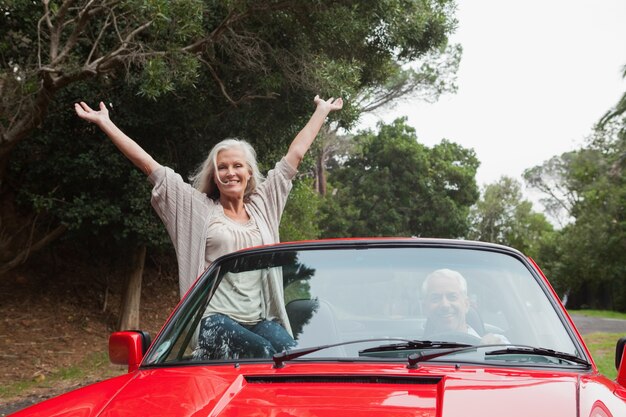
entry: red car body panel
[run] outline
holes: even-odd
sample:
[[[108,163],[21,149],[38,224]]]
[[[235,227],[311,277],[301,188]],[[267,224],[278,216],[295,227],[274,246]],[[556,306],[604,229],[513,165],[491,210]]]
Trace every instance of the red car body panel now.
[[[593,362],[588,370],[566,370],[537,366],[504,366],[450,362],[425,362],[410,370],[404,362],[309,360],[289,361],[279,370],[270,362],[214,363],[196,363],[170,366],[136,367],[142,357],[140,339],[129,332],[112,337],[113,358],[118,364],[124,357],[129,365],[128,374],[82,388],[32,406],[12,415],[16,417],[41,416],[119,417],[123,416],[180,417],[241,416],[276,417],[299,416],[307,417],[320,416],[428,416],[463,417],[467,416],[496,417],[539,416],[562,417],[626,417],[626,388],[600,374]],[[566,319],[573,333],[590,359],[590,354],[574,324],[548,280],[533,260],[529,259]],[[620,374],[626,381],[626,365],[621,365]],[[387,239],[406,243],[409,239]],[[342,241],[359,241],[363,239],[344,239]]]
[[[127,375],[93,385],[36,405],[15,414],[15,416],[134,416],[139,415],[179,417],[204,416],[417,416],[509,416],[610,416],[607,410],[626,410],[623,399],[614,393],[614,383],[595,373],[578,377],[574,373],[539,370],[428,364],[413,370],[397,364],[374,364],[298,363],[274,370],[271,364],[203,366],[139,370]],[[389,382],[383,377],[396,377]],[[288,377],[297,377],[291,382]]]

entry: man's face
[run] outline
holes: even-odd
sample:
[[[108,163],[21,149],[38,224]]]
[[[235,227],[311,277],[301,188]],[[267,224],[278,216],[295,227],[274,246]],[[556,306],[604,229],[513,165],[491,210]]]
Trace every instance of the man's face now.
[[[467,327],[465,319],[469,306],[469,301],[467,296],[462,292],[460,284],[456,278],[441,275],[431,278],[429,282],[425,300],[425,308],[430,322],[438,332],[453,331],[467,332]]]

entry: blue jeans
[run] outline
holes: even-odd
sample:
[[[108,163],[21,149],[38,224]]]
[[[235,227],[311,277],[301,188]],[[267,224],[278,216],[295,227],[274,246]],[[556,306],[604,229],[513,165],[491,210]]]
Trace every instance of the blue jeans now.
[[[194,359],[228,359],[251,358],[267,358],[278,352],[294,347],[296,343],[286,330],[278,322],[265,320],[253,325],[244,325],[223,314],[214,314],[202,319],[199,335],[198,348],[194,353]]]

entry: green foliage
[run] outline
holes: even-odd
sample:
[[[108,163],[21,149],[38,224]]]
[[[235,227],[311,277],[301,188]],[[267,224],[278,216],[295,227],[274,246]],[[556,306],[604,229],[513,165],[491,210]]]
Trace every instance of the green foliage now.
[[[321,201],[320,197],[313,189],[310,180],[296,180],[289,197],[280,225],[280,231],[281,241],[313,240],[319,237],[320,232],[318,223],[319,219],[319,209]]]
[[[151,186],[144,175],[131,165],[119,151],[93,127],[76,117],[69,101],[64,109],[53,108],[54,117],[48,119],[44,126],[31,141],[20,143],[14,154],[9,172],[10,181],[21,184],[15,196],[24,210],[33,210],[43,219],[54,224],[62,223],[68,226],[67,239],[88,239],[102,247],[113,247],[140,244],[148,244],[154,247],[164,247],[169,241],[160,221],[153,213],[149,199]],[[68,89],[68,94],[77,92]]]
[[[329,182],[331,186],[323,208],[324,212],[323,237],[349,236],[402,236],[459,237],[465,234],[468,226],[467,219],[469,208],[479,197],[474,175],[479,164],[473,152],[445,140],[430,149],[418,143],[414,129],[406,125],[406,119],[399,119],[389,125],[380,124],[377,134],[369,131],[359,134],[354,139],[359,146],[358,150],[345,156],[345,160],[329,171]]]
[[[261,168],[266,171],[285,153],[287,146],[313,110],[312,96],[344,96],[346,108],[330,118],[346,128],[354,124],[362,109],[350,101],[365,89],[387,84],[395,71],[410,59],[441,53],[455,25],[452,0],[374,0],[365,6],[362,2],[245,0],[210,2],[198,0],[105,0],[98,2],[56,2],[12,1],[1,3],[0,28],[0,152],[13,151],[3,185],[11,189],[2,196],[16,196],[25,217],[32,213],[51,227],[63,223],[69,226],[68,239],[92,239],[102,246],[119,247],[144,243],[159,247],[167,241],[164,229],[149,207],[149,184],[98,131],[73,115],[72,103],[81,99],[95,107],[101,99],[111,107],[111,118],[158,161],[173,168],[186,179],[215,143],[226,137],[241,137],[250,141],[257,151]],[[318,203],[305,187],[297,184],[285,218],[283,239],[313,238],[320,234],[314,221]],[[77,25],[79,13],[84,13],[84,26]],[[36,128],[29,141],[21,141]]]
[[[441,49],[456,26],[453,0],[375,0],[367,4],[354,0],[346,2],[321,1],[309,2],[296,1],[248,0],[209,2],[198,0],[135,0],[120,2],[109,0],[71,4],[68,0],[52,2],[47,6],[34,1],[9,1],[3,3],[0,28],[0,78],[4,83],[4,115],[29,111],[15,108],[31,86],[41,93],[41,81],[45,79],[43,88],[50,95],[67,85],[84,79],[102,75],[123,75],[139,87],[139,92],[152,99],[197,82],[204,75],[214,83],[222,103],[239,104],[253,98],[276,96],[295,89],[330,96],[354,97],[362,88],[385,83],[391,62],[404,63]]]
[[[582,336],[600,373],[610,379],[615,380],[617,373],[615,366],[615,348],[616,342],[624,335],[617,333],[603,333],[600,332]]]
[[[471,227],[467,237],[474,240],[478,240],[501,244],[513,247],[534,258],[538,257],[542,250],[542,243],[548,238],[548,234],[552,233],[553,228],[544,215],[533,211],[532,202],[522,199],[521,184],[512,178],[504,176],[496,183],[485,186],[480,199],[472,208],[470,213]]]
[[[587,146],[578,151],[562,155],[560,162],[560,177],[552,178],[567,194],[570,203],[569,212],[573,220],[562,229],[551,245],[550,257],[546,257],[544,268],[548,271],[555,286],[560,292],[569,296],[569,305],[575,308],[579,307],[626,310],[626,265],[624,258],[626,247],[626,213],[624,203],[626,199],[625,161],[626,149],[626,120],[622,119],[598,128]],[[561,198],[553,194],[555,199]]]
[[[626,313],[622,313],[614,311],[606,310],[591,310],[587,309],[583,310],[568,309],[568,312],[572,315],[578,315],[588,317],[595,317],[611,319],[626,320]]]
[[[3,81],[1,116],[16,120],[44,117],[47,110],[46,100],[62,88],[87,78],[100,77],[100,82],[107,83],[114,79],[126,80],[134,92],[153,99],[175,92],[179,97],[200,95],[204,99],[205,117],[210,118],[222,114],[227,106],[233,112],[249,116],[249,109],[242,108],[254,101],[276,100],[295,126],[300,126],[298,118],[308,113],[310,98],[317,93],[325,97],[342,95],[348,104],[341,114],[342,126],[351,126],[359,117],[359,108],[349,103],[365,88],[385,84],[391,75],[390,69],[408,60],[441,51],[454,27],[454,3],[450,0],[389,1],[377,0],[364,5],[360,2],[245,1],[207,2],[196,0],[135,0],[119,3],[113,0],[69,5],[67,1],[51,2],[49,9],[37,2],[11,1],[3,4],[0,28],[0,77]],[[9,142],[25,137],[21,125],[7,122],[0,129],[6,131]],[[41,108],[31,96],[25,106],[24,97],[35,93],[46,97]],[[83,13],[84,26],[77,25],[78,13]],[[37,124],[29,121],[23,128],[31,129]]]
[[[610,123],[614,119],[620,117],[626,113],[626,93],[624,93],[613,108],[606,113],[601,120],[600,123],[601,126],[605,126]],[[626,79],[626,64],[623,68],[622,77]]]

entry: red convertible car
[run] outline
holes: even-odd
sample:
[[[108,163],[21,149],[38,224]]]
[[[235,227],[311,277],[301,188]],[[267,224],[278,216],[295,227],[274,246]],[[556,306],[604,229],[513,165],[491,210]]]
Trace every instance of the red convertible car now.
[[[245,250],[220,258],[197,280],[151,344],[149,336],[140,330],[112,333],[109,343],[111,361],[128,365],[128,373],[42,402],[19,412],[13,416],[285,416],[513,416],[626,417],[626,365],[620,362],[626,338],[618,341],[616,353],[617,377],[615,382],[600,374],[572,321],[545,276],[533,261],[512,248],[469,241],[407,238],[403,239],[355,239],[287,243]],[[259,337],[242,341],[233,335],[239,326]],[[259,307],[249,319],[240,305]],[[268,327],[269,333],[262,333],[257,327]]]

